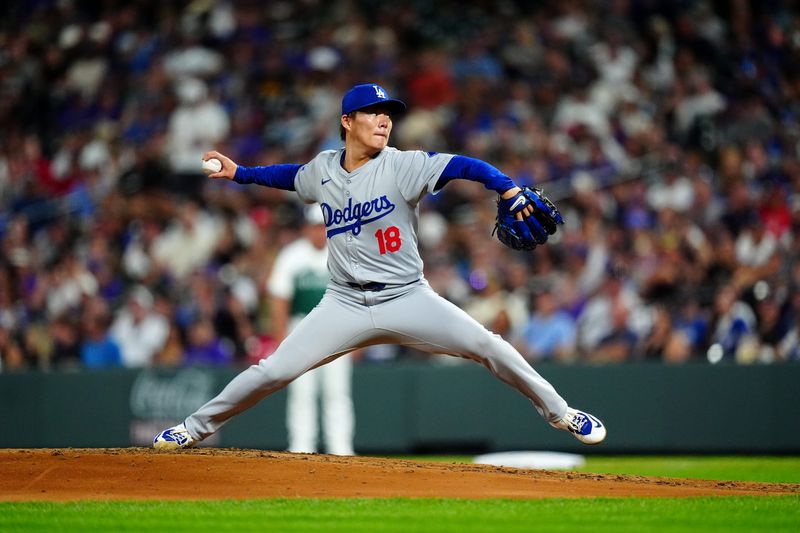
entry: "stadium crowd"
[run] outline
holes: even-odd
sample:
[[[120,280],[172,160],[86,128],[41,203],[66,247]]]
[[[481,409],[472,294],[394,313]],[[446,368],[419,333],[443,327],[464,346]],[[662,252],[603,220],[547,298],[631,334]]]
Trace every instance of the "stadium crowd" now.
[[[769,363],[800,360],[800,18],[789,1],[702,1],[616,0],[384,2],[369,0],[110,2],[37,0],[11,3],[0,26],[0,362],[1,370],[198,364],[243,365],[271,352],[266,282],[276,251],[297,237],[302,210],[294,194],[209,180],[200,173],[201,154],[214,147],[241,164],[303,163],[322,149],[337,148],[340,97],[351,84],[374,80],[409,103],[410,112],[395,122],[393,146],[458,153],[487,160],[521,184],[541,186],[561,207],[567,226],[533,253],[511,252],[491,237],[495,213],[494,197],[477,184],[457,181],[423,202],[419,237],[430,285],[491,329],[513,341],[530,361],[551,360],[567,363],[636,361]],[[374,347],[363,358],[377,360],[424,356],[406,350]]]

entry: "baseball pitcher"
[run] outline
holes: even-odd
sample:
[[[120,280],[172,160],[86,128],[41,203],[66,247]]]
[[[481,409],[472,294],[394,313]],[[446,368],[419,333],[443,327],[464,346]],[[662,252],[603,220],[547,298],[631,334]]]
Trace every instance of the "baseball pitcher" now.
[[[160,432],[153,441],[156,449],[176,449],[194,445],[220,429],[229,420],[308,371],[361,347],[377,344],[395,343],[434,353],[444,353],[480,362],[495,376],[527,396],[541,416],[554,427],[568,431],[585,444],[598,444],[606,437],[606,428],[596,417],[570,407],[549,382],[532,369],[516,349],[431,289],[424,277],[417,236],[418,206],[423,195],[437,193],[453,179],[474,180],[499,193],[497,235],[503,243],[516,249],[531,249],[544,243],[563,221],[557,209],[538,189],[519,189],[511,179],[486,162],[464,156],[420,151],[401,151],[388,146],[394,116],[406,110],[404,102],[389,97],[386,90],[375,84],[354,85],[342,98],[340,129],[345,145],[343,149],[323,151],[306,164],[285,164],[244,168],[217,151],[206,152],[203,160],[218,159],[222,169],[209,177],[294,191],[306,203],[319,202],[328,239],[330,281],[322,301],[289,334],[272,355],[240,373],[215,397],[178,425]]]

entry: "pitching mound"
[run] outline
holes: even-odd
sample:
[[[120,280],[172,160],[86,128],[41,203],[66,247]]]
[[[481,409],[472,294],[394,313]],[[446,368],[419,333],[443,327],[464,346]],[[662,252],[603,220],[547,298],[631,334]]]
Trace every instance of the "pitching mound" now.
[[[530,470],[478,465],[421,462],[367,457],[343,457],[240,450],[197,449],[168,453],[136,448],[121,449],[0,449],[0,501],[50,500],[173,499],[202,499],[296,497],[408,497],[507,498],[660,496],[667,497],[785,494],[800,494],[800,485],[656,478]]]

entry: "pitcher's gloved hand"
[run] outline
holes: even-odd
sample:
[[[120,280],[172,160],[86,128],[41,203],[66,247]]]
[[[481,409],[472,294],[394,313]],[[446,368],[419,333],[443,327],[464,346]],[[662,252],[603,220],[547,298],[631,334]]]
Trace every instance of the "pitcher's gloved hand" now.
[[[498,212],[494,231],[501,242],[505,245],[516,250],[533,250],[537,245],[545,243],[550,235],[555,233],[558,225],[563,225],[564,221],[560,213],[553,203],[544,195],[540,189],[524,187],[515,195],[507,199],[498,198]]]

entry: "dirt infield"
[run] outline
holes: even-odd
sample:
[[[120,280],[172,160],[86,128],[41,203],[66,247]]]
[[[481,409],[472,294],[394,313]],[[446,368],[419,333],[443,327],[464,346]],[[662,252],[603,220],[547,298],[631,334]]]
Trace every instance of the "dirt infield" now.
[[[675,479],[530,470],[467,464],[420,462],[368,457],[343,457],[243,450],[197,449],[168,453],[138,448],[117,449],[0,449],[0,501],[149,499],[232,499],[287,497],[437,497],[477,498],[614,497],[638,496],[665,497],[800,494],[800,484],[783,484]]]

